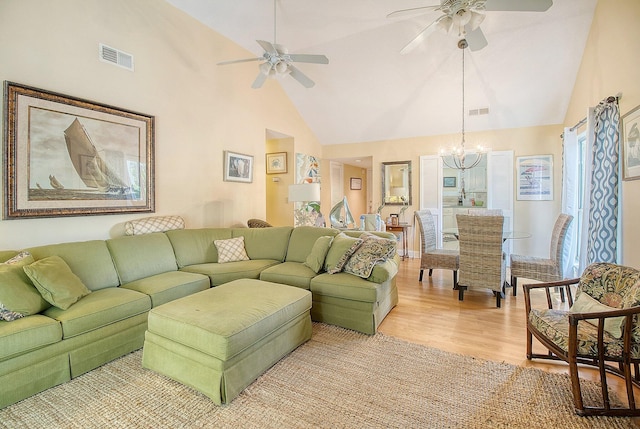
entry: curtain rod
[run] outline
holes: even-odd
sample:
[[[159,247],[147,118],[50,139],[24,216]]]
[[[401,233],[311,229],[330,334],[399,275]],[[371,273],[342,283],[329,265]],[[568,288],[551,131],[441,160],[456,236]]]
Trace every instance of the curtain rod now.
[[[622,92],[618,92],[615,96],[610,96],[605,99],[602,100],[601,103],[605,102],[610,103],[617,101],[622,97]],[[572,131],[576,130],[578,128],[583,125],[587,122],[587,116],[579,121],[572,127],[568,130]],[[563,133],[559,136],[564,139],[564,133]]]

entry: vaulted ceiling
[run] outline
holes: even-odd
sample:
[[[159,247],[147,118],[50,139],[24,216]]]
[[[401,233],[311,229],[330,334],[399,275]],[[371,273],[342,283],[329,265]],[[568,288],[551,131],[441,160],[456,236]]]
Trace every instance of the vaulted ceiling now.
[[[441,13],[431,12],[391,19],[385,16],[395,10],[438,4],[438,0],[277,0],[277,42],[287,47],[290,53],[325,54],[329,59],[329,65],[297,64],[298,68],[317,84],[308,90],[290,77],[267,80],[266,85],[281,85],[322,144],[341,144],[453,133],[460,132],[462,117],[462,51],[457,48],[457,36],[435,31],[425,42],[406,55],[401,55],[400,50]],[[597,0],[553,0],[553,5],[545,12],[508,12],[488,11],[481,26],[489,45],[478,51],[465,50],[465,111],[487,107],[490,114],[467,117],[465,127],[469,131],[561,124],[564,120],[593,16]],[[274,41],[274,9],[272,0],[166,0],[258,57],[264,52],[255,40]],[[259,61],[223,66],[234,68],[254,68],[257,76]],[[235,58],[215,58],[216,62]]]

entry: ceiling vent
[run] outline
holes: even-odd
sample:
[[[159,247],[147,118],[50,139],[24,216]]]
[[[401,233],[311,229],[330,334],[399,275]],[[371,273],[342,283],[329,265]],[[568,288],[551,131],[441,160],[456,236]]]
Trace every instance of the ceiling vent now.
[[[99,45],[99,57],[101,61],[113,64],[119,66],[128,70],[133,71],[134,67],[133,56],[125,52],[108,46],[101,43]]]
[[[490,108],[487,107],[483,108],[473,109],[469,110],[469,116],[475,116],[488,115],[489,113],[489,109]]]

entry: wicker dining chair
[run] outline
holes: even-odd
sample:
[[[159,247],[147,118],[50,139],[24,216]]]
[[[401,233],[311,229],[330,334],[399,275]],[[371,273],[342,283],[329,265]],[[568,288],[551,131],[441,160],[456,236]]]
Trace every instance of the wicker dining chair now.
[[[422,281],[424,268],[429,270],[428,276],[432,276],[433,269],[453,270],[453,286],[456,287],[457,283],[457,272],[459,264],[459,255],[456,250],[442,249],[437,249],[437,240],[435,223],[432,215],[429,210],[417,210],[414,214],[418,226],[419,226],[421,238],[421,257],[419,281]]]
[[[459,214],[456,216],[458,227],[460,253],[459,260],[459,278],[457,287],[460,301],[464,300],[464,291],[468,289],[487,288],[492,290],[496,297],[496,306],[501,308],[501,300],[504,296],[505,264],[505,256],[502,249],[503,241],[503,232],[504,216],[480,216]]]
[[[573,216],[564,213],[559,215],[555,223],[551,237],[550,252],[550,258],[544,258],[511,254],[510,263],[512,293],[515,297],[517,290],[517,281],[518,277],[545,282],[559,281],[563,279],[563,249],[565,240],[569,226],[573,218]],[[564,293],[560,288],[562,301],[564,301]]]

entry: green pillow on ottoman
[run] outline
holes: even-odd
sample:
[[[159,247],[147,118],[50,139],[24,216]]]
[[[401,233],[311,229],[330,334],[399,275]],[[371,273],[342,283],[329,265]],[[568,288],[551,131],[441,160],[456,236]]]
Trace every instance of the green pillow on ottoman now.
[[[359,238],[351,237],[342,232],[334,237],[324,263],[325,271],[330,274],[334,274],[340,272],[351,256],[363,242],[363,240]]]
[[[67,309],[81,298],[87,295],[91,292],[83,283],[78,276],[73,273],[65,261],[60,257],[55,255],[37,261],[30,265],[23,267],[24,271],[34,284],[44,299],[53,305],[63,310]]]

